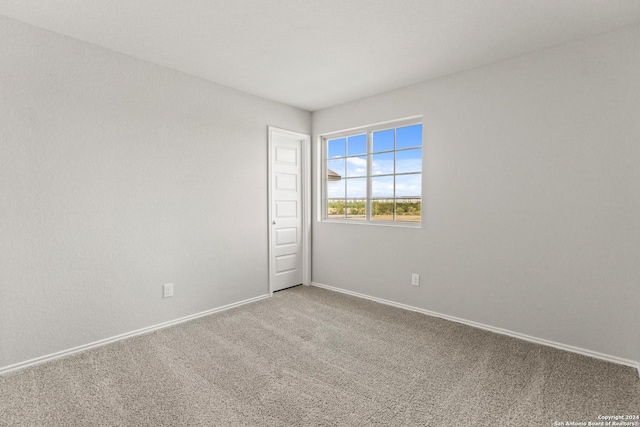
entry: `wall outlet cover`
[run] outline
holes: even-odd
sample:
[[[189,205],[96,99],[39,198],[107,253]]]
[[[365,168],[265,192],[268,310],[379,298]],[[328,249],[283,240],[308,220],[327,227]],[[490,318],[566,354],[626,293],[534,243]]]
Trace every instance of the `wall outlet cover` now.
[[[412,273],[411,284],[415,286],[419,286],[419,274],[415,273]]]
[[[163,297],[165,298],[172,297],[173,295],[173,283],[163,284]]]

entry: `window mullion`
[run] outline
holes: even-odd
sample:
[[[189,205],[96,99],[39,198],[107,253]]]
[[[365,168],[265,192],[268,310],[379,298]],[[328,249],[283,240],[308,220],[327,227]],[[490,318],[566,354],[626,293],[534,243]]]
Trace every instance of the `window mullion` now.
[[[329,219],[328,212],[328,181],[327,177],[328,161],[328,139],[324,138],[322,140],[321,152],[322,166],[323,175],[321,175],[322,181],[322,207],[321,207],[323,211],[322,216],[323,219]]]
[[[397,146],[396,141],[397,137],[396,136],[397,131],[395,128],[393,133],[394,135],[394,149],[393,154],[394,152],[393,174],[393,222],[396,222],[397,199],[396,196],[396,172],[397,152],[396,150]]]
[[[367,132],[367,178],[366,201],[366,221],[371,221],[372,197],[372,151],[373,143],[372,132]]]

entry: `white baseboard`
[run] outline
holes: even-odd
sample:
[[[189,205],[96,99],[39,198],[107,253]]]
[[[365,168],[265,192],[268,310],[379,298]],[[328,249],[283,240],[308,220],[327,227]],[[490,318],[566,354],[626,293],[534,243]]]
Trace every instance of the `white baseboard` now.
[[[154,325],[101,340],[51,354],[39,357],[0,368],[0,375],[10,372],[46,362],[73,354],[91,349],[135,336],[147,333],[175,325],[201,317],[217,313],[243,305],[259,301],[263,299],[269,298],[269,294],[256,297],[205,311],[173,320]]]
[[[552,341],[523,334],[505,329],[479,323],[432,311],[363,294],[335,287],[322,284],[316,282],[312,282],[312,286],[346,294],[388,305],[448,320],[500,334],[551,347],[618,364],[628,366],[636,369],[640,378],[640,362],[635,361],[601,353]]]

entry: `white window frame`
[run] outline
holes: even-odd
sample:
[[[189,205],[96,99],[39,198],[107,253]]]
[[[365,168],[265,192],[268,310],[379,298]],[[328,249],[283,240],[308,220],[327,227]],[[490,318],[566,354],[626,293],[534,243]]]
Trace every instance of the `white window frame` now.
[[[318,136],[319,144],[319,169],[320,175],[319,179],[321,199],[319,204],[321,208],[319,217],[320,221],[330,223],[339,223],[382,226],[400,227],[421,228],[423,218],[421,208],[421,217],[419,222],[403,221],[376,220],[371,218],[372,199],[371,194],[372,178],[377,177],[372,174],[372,150],[373,146],[372,137],[374,132],[420,124],[423,124],[422,116],[415,116],[406,118],[378,123],[334,132],[324,133]],[[367,133],[367,149],[366,202],[367,206],[365,219],[328,218],[327,209],[328,200],[327,179],[328,141],[343,137],[352,136]],[[422,166],[420,174],[424,174],[424,127],[423,125],[422,146]],[[423,207],[423,190],[421,185],[420,198]],[[394,171],[393,177],[398,176]],[[394,153],[398,151],[394,146]]]

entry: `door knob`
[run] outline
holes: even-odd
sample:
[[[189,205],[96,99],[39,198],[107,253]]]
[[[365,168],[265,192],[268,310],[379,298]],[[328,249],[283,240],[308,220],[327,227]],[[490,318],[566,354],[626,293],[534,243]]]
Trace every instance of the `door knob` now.
[[[275,219],[274,221],[273,219],[272,224],[275,225],[276,223]]]

